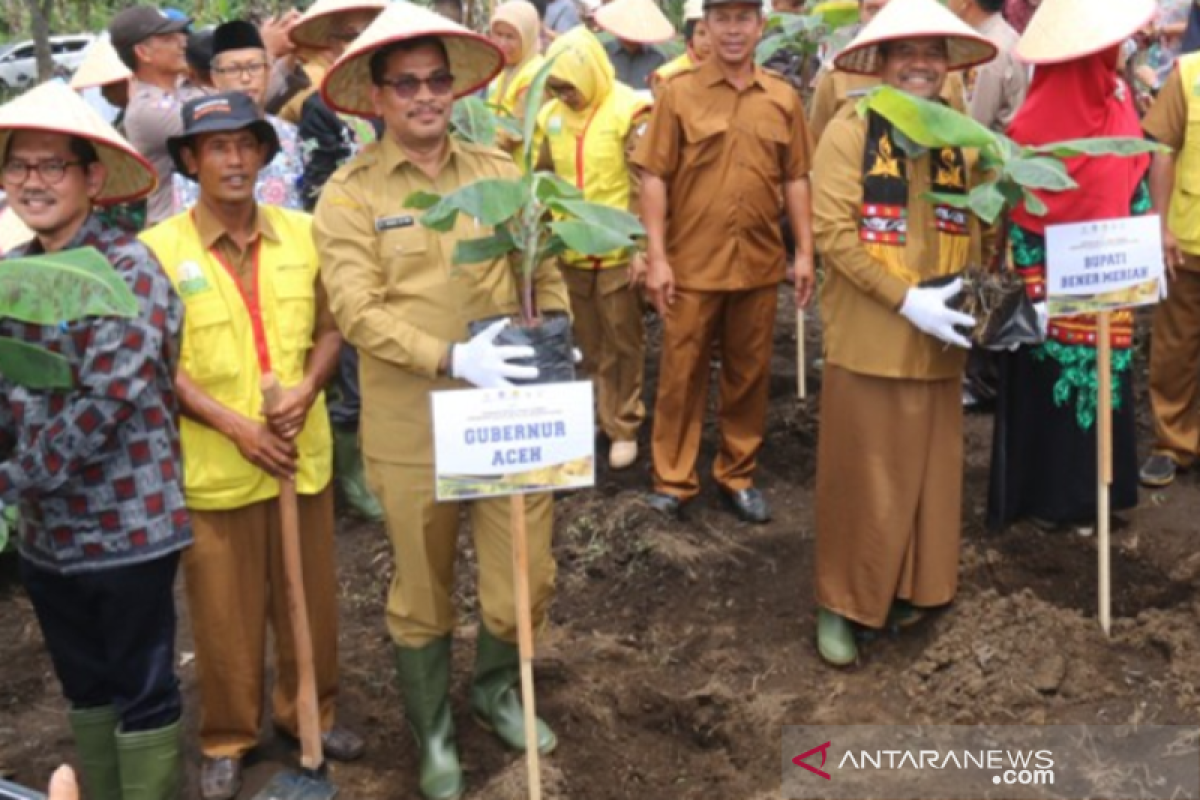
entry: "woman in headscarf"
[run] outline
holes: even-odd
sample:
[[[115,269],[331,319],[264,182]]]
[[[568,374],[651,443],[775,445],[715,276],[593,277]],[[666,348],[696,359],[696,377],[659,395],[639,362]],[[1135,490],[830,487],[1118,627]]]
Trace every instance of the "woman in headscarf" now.
[[[1074,526],[1085,534],[1095,520],[1097,511],[1096,372],[1097,321],[1093,315],[1048,320],[1045,343],[1004,355],[995,427],[988,513],[989,526],[997,530],[1023,517],[1047,529]],[[1154,14],[1154,0],[1045,0],[1016,48],[1017,57],[1036,66],[1025,103],[1011,125],[1008,134],[1021,145],[1040,145],[1055,141],[1112,136],[1142,137],[1130,89],[1117,73],[1120,45]],[[1149,156],[1068,159],[1066,165],[1079,189],[1062,192],[1036,192],[1048,211],[1034,216],[1024,204],[1012,213],[1010,234],[1011,258],[1044,319],[1047,226],[1119,218],[1148,213],[1151,205],[1147,182]],[[1136,435],[1131,371],[1133,319],[1129,311],[1112,314],[1113,376],[1113,478],[1110,507],[1117,512],[1137,505]],[[1090,20],[1089,24],[1064,27],[1065,20]]]
[[[546,85],[551,98],[539,116],[539,133],[543,138],[541,164],[582,191],[587,201],[621,209],[636,210],[636,172],[627,159],[636,141],[639,126],[649,114],[649,106],[633,89],[616,81],[614,68],[598,39],[582,25],[555,39],[546,55],[555,62]],[[585,358],[585,368],[597,385],[597,420],[610,442],[609,464],[614,470],[632,466],[638,454],[637,434],[645,415],[642,393],[645,340],[635,261],[641,257],[621,249],[596,258],[568,251],[561,258],[562,272],[570,292],[576,335]]]
[[[505,55],[505,66],[488,89],[488,100],[519,120],[523,117],[526,94],[533,79],[544,62],[539,52],[541,24],[537,8],[526,0],[509,0],[496,7],[489,25],[489,36]]]

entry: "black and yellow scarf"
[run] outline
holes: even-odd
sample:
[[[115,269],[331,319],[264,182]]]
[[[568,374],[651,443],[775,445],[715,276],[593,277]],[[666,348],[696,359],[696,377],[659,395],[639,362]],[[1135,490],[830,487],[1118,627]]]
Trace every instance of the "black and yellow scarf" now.
[[[907,265],[904,252],[908,233],[908,157],[898,144],[892,124],[876,113],[870,111],[863,166],[863,198],[860,222],[860,239],[870,254],[884,264],[889,271],[914,285],[934,275],[917,275]],[[936,276],[958,272],[965,267],[970,254],[970,231],[967,211],[939,204],[935,208],[939,255]],[[943,148],[930,151],[931,185],[934,192],[965,195],[968,191],[965,159],[959,148]]]

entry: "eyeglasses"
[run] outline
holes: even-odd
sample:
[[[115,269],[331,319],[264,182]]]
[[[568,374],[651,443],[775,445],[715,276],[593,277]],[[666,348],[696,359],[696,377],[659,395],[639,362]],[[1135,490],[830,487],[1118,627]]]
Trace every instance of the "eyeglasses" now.
[[[381,80],[380,85],[390,87],[399,99],[412,99],[419,93],[422,85],[427,86],[431,94],[438,96],[442,96],[452,93],[455,81],[455,76],[447,72],[438,72],[427,78],[421,78],[411,75],[404,75],[393,80]]]
[[[21,185],[25,183],[31,173],[36,172],[44,183],[48,185],[56,185],[62,181],[68,168],[74,166],[84,166],[83,161],[66,161],[58,159],[51,159],[35,163],[31,163],[15,160],[5,163],[1,173],[5,182],[17,185]]]
[[[212,67],[212,73],[222,77],[243,76],[257,76],[262,74],[269,69],[269,65],[263,62],[247,64],[233,65],[221,67]]]

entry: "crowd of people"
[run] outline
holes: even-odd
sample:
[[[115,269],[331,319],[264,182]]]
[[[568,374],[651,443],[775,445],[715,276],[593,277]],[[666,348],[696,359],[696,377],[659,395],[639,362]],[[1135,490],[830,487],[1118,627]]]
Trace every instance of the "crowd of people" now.
[[[504,321],[470,335],[469,324],[518,312],[518,278],[503,256],[466,269],[452,264],[456,244],[479,236],[478,223],[462,215],[447,233],[427,228],[403,199],[521,174],[511,137],[488,147],[452,134],[454,101],[479,94],[502,114],[536,116],[537,169],[552,171],[593,202],[637,213],[646,231],[645,247],[593,256],[567,251],[538,265],[531,280],[538,314],[570,319],[596,394],[597,436],[614,471],[649,460],[648,506],[675,520],[703,490],[698,464],[711,380],[716,380],[718,440],[711,481],[739,521],[764,525],[773,513],[754,476],[764,439],[780,286],[800,309],[819,298],[823,350],[816,489],[816,650],[831,666],[855,663],[860,630],[911,625],[956,597],[962,512],[963,406],[991,394],[997,410],[987,520],[997,530],[1022,519],[1050,529],[1082,530],[1096,520],[1096,319],[1045,316],[1046,226],[1159,213],[1171,293],[1155,310],[1149,372],[1156,443],[1139,471],[1132,387],[1133,315],[1113,319],[1114,511],[1136,506],[1138,482],[1163,488],[1200,453],[1200,248],[1193,205],[1200,194],[1200,142],[1189,136],[1200,69],[1200,7],[1159,11],[1151,0],[858,0],[859,25],[823,46],[810,87],[756,63],[767,14],[757,0],[692,0],[685,9],[685,52],[673,60],[660,48],[676,31],[652,0],[500,2],[482,35],[463,27],[457,1],[318,0],[305,12],[190,31],[188,18],[140,5],[120,12],[68,86],[46,82],[0,108],[0,179],[10,207],[3,227],[7,259],[95,247],[137,298],[138,314],[35,325],[0,317],[0,334],[60,354],[70,365],[76,388],[50,391],[0,377],[0,506],[20,506],[20,569],[66,699],[84,785],[93,800],[167,800],[180,790],[182,700],[175,670],[175,577],[183,571],[199,684],[200,797],[233,799],[266,712],[282,737],[298,737],[298,661],[283,582],[281,484],[295,484],[324,756],[348,762],[364,754],[364,737],[339,724],[335,486],[347,511],[384,525],[395,555],[385,617],[407,721],[419,752],[418,790],[431,800],[461,797],[466,788],[450,702],[459,511],[469,516],[478,560],[479,620],[469,698],[472,715],[508,749],[525,749],[508,501],[436,502],[430,393],[537,377],[525,350],[495,343]],[[1077,190],[1036,193],[1046,212],[1019,207],[995,228],[927,194],[964,196],[987,177],[973,149],[922,149],[880,114],[857,114],[856,101],[879,84],[947,104],[1023,145],[1102,136],[1152,137],[1170,150],[1149,156],[1067,159]],[[1044,342],[997,354],[970,347],[972,317],[952,307],[968,264],[1014,269],[1038,311]],[[526,500],[533,629],[544,627],[555,584],[553,496],[539,493]],[[662,318],[662,342],[651,432],[644,434],[645,313]],[[121,113],[111,125],[79,94],[97,91]],[[558,746],[552,727],[535,719],[538,751]],[[267,642],[274,641],[274,689],[266,701]],[[268,409],[261,387],[271,377],[284,389]],[[548,61],[545,98],[528,93]]]

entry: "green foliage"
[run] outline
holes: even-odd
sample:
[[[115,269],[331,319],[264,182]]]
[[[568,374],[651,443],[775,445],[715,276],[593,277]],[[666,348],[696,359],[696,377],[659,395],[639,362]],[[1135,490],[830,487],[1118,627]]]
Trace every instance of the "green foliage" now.
[[[12,549],[15,541],[16,528],[19,515],[19,509],[15,506],[6,506],[0,514],[0,554]]]
[[[763,38],[756,48],[755,62],[762,65],[781,51],[786,51],[804,58],[809,58],[816,54],[820,46],[835,31],[858,21],[857,7],[851,12],[838,8],[823,14],[809,14],[773,13],[768,16]]]
[[[63,356],[25,342],[7,337],[0,337],[0,375],[16,384],[37,390],[68,389],[75,385],[69,364]]]
[[[1031,190],[1062,192],[1077,188],[1062,159],[1080,156],[1126,156],[1167,151],[1162,145],[1139,138],[1113,137],[1060,142],[1034,147],[1023,147],[1004,135],[993,132],[966,116],[940,103],[925,100],[888,86],[881,86],[859,102],[859,114],[874,111],[890,121],[907,139],[923,148],[961,147],[979,149],[982,166],[988,171],[990,179],[974,188],[967,196],[930,193],[927,198],[936,202],[970,210],[985,223],[992,224],[1005,212],[1023,203],[1028,212],[1038,217],[1046,213],[1046,206]]]
[[[105,316],[134,317],[139,312],[136,298],[103,255],[94,248],[88,247],[50,254],[0,261],[0,316],[40,325],[50,325],[87,316]]]
[[[495,106],[476,96],[468,96],[459,100],[454,104],[451,121],[452,132],[459,138],[466,142],[488,146],[496,146],[500,135],[505,135],[514,140],[521,138],[521,130],[515,119]]]
[[[521,178],[478,180],[443,196],[422,192],[414,193],[404,200],[407,207],[422,211],[421,224],[441,233],[452,231],[460,213],[475,219],[479,225],[494,229],[490,235],[457,243],[453,258],[455,265],[485,263],[507,256],[519,267],[522,283],[521,304],[526,321],[532,317],[533,274],[540,262],[570,250],[593,257],[632,247],[645,233],[638,219],[626,211],[584,201],[582,191],[554,173],[534,170],[540,138],[537,134],[537,120],[552,62],[548,62],[536,75],[527,94],[525,114],[521,124],[522,147],[520,157],[526,168]]]

